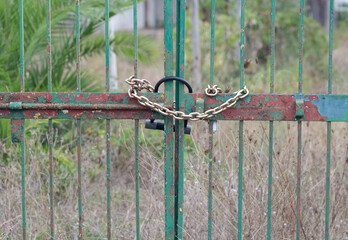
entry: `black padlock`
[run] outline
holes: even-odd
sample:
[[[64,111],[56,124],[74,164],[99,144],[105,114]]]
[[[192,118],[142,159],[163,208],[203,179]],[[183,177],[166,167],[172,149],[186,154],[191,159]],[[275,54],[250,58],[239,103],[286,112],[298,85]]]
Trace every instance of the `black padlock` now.
[[[159,81],[158,81],[154,88],[154,92],[157,93],[160,86],[163,82],[170,81],[174,80],[179,81],[185,84],[189,91],[189,93],[193,93],[193,91],[191,85],[184,79],[179,77],[172,76],[163,78]],[[149,120],[146,120],[145,128],[148,129],[159,130],[163,130],[164,132],[164,123],[162,122],[158,122],[153,119]],[[190,134],[191,132],[191,127],[192,126],[188,125],[188,120],[184,120],[184,134]],[[173,131],[175,131],[175,124],[173,127]]]
[[[146,120],[145,127],[147,129],[157,130],[161,130],[164,131],[164,124],[163,122],[159,122],[152,119],[150,120]],[[186,134],[190,135],[191,131],[191,126],[189,125],[185,125],[184,123],[184,134]],[[174,123],[173,130],[175,133],[175,125]],[[187,121],[184,122],[187,123]]]

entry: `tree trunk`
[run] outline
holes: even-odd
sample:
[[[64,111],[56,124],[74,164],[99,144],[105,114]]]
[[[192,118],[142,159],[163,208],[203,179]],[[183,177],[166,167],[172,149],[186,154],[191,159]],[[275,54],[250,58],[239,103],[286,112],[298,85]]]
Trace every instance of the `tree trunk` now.
[[[193,0],[191,1],[192,11],[192,47],[193,55],[192,53],[193,61],[193,81],[194,89],[197,90],[201,89],[202,85],[200,59],[200,40],[199,19],[199,0]]]
[[[328,31],[329,23],[329,0],[307,0],[308,9],[307,12],[310,17],[315,20],[323,27]]]

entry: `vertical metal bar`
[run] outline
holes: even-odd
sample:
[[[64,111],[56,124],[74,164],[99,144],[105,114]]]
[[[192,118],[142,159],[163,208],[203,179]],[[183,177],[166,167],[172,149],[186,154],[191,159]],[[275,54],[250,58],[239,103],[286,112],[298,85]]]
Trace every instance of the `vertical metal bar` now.
[[[106,174],[107,180],[107,230],[108,240],[112,239],[111,238],[111,213],[110,198],[111,194],[110,190],[111,184],[111,160],[110,141],[110,119],[107,119],[106,122],[106,146],[107,150],[106,152],[107,170]]]
[[[175,120],[176,127],[175,138],[175,158],[176,174],[175,178],[177,187],[176,190],[176,208],[175,206],[176,212],[175,216],[176,218],[175,226],[176,228],[176,239],[182,239],[183,217],[183,204],[184,198],[183,194],[184,190],[184,154],[183,150],[184,136],[184,125],[183,121]],[[177,44],[176,67],[176,76],[180,77],[184,77],[184,66],[185,58],[184,60],[185,38],[185,20],[186,0],[177,0]],[[181,82],[176,82],[176,93],[175,91],[176,111],[183,105],[183,101],[181,97],[184,92],[184,86]]]
[[[136,240],[140,240],[140,221],[139,200],[139,121],[137,118],[135,121],[135,191],[136,213]],[[134,75],[137,79],[138,75],[138,37],[137,16],[137,0],[133,0],[133,24],[134,30],[133,28],[134,36]]]
[[[242,222],[243,190],[243,136],[244,122],[240,120],[239,125],[239,163],[238,186],[238,240],[242,240]],[[244,88],[244,53],[245,45],[244,47],[245,41],[245,0],[241,0],[241,25],[240,48],[240,88]]]
[[[301,174],[301,170],[302,148],[302,123],[300,119],[298,122],[298,146],[297,157],[298,161],[297,168],[297,203],[296,224],[296,240],[300,240],[300,230],[301,226],[300,213],[300,206]],[[302,90],[303,68],[303,41],[304,19],[304,0],[300,0],[300,16],[299,37],[299,66],[298,87],[298,94],[302,95]]]
[[[76,5],[75,9],[76,21],[75,25],[76,29],[75,28],[76,36],[76,65],[77,83],[77,92],[80,92],[81,90],[80,71],[80,4],[79,0],[76,0]]]
[[[271,226],[272,204],[272,182],[273,160],[273,121],[269,121],[269,167],[268,188],[268,202],[267,223],[267,240],[271,240]],[[275,67],[275,0],[272,0],[271,13],[271,59],[270,80],[270,93],[272,94],[274,93],[274,89]]]
[[[78,238],[81,239],[83,238],[82,234],[83,234],[82,230],[83,226],[82,211],[82,195],[81,188],[82,190],[81,183],[81,141],[82,143],[81,134],[81,120],[77,118],[77,133],[78,137],[77,145],[77,149],[78,171],[78,212],[79,230],[79,234]],[[76,74],[77,92],[81,91],[80,69],[80,4],[79,0],[76,0],[75,13],[75,27],[76,27],[75,31],[76,37],[75,35],[76,41]]]
[[[22,134],[23,138],[21,142],[21,161],[22,179],[21,183],[22,187],[22,232],[23,240],[27,239],[26,238],[26,207],[25,186],[25,124],[23,124]],[[23,0],[19,0],[19,12],[20,44],[20,74],[21,92],[25,92],[24,75],[24,33],[23,12]]]
[[[330,180],[331,158],[331,122],[327,122],[327,154],[326,159],[327,163],[326,164],[326,187],[325,208],[325,240],[329,240],[330,215]],[[330,0],[330,14],[329,37],[329,49],[328,72],[328,94],[332,94],[332,69],[333,47],[333,36],[334,14],[334,0]]]
[[[297,203],[296,222],[296,240],[299,240],[300,238],[300,230],[301,226],[300,213],[300,197],[301,177],[301,161],[302,153],[301,155],[302,141],[302,122],[300,121],[298,121],[298,142],[297,157],[298,161],[297,168]]]
[[[111,238],[111,206],[110,202],[111,190],[110,191],[111,183],[111,161],[110,138],[110,130],[111,126],[110,119],[106,119],[106,145],[107,149],[106,158],[107,169],[106,173],[107,181],[107,228],[108,240],[112,239]],[[106,67],[105,65],[106,87],[106,91],[110,93],[110,77],[109,73],[110,61],[109,53],[110,53],[109,30],[109,0],[105,0],[105,59]]]
[[[24,32],[23,13],[23,0],[19,0],[19,14],[20,40],[20,78],[21,88],[21,92],[24,92],[25,90],[25,86],[24,77],[25,79],[24,72]]]
[[[83,225],[82,212],[82,205],[81,178],[81,139],[81,121],[79,118],[77,121],[77,132],[78,136],[77,149],[78,167],[78,209],[79,227],[79,239],[82,239],[82,229]]]
[[[51,46],[51,0],[47,0],[47,56],[48,74],[48,91],[52,92],[52,63],[51,48],[52,44]]]
[[[213,195],[212,191],[213,181],[213,137],[213,121],[209,121],[209,178],[208,199],[208,239],[211,240],[212,238],[212,199]]]
[[[135,180],[136,184],[135,188],[136,196],[135,198],[136,202],[136,239],[139,240],[140,240],[140,221],[139,202],[139,120],[135,120]]]
[[[175,197],[174,174],[175,170],[174,163],[174,153],[173,120],[171,117],[165,117],[164,121],[165,125],[164,132],[165,130],[165,147],[164,151],[165,155],[165,220],[165,236],[167,240],[173,240],[175,236],[174,216],[175,214]],[[165,47],[164,58],[164,76],[173,76],[173,0],[164,0],[164,19],[165,17],[164,26],[164,43]],[[173,104],[173,82],[165,82],[165,104]]]
[[[54,238],[54,215],[53,194],[53,126],[52,119],[48,119],[49,125],[48,135],[49,153],[49,174],[50,194],[49,192],[50,200],[50,232],[51,238],[49,239],[53,240]],[[52,63],[51,46],[52,48],[51,41],[51,0],[47,0],[47,51],[48,79],[48,91],[52,93]]]
[[[213,195],[212,191],[213,185],[213,140],[214,142],[213,135],[213,121],[209,121],[209,174],[209,178],[208,199],[208,239],[211,240],[212,238],[212,201]],[[214,62],[215,40],[215,0],[211,0],[211,42],[210,63],[210,84],[212,84],[213,86],[214,80]]]
[[[23,125],[23,133],[22,131],[23,138],[21,142],[21,158],[22,176],[22,218],[23,240],[27,239],[26,238],[26,205],[25,186],[25,163],[26,159],[25,150],[25,125]]]

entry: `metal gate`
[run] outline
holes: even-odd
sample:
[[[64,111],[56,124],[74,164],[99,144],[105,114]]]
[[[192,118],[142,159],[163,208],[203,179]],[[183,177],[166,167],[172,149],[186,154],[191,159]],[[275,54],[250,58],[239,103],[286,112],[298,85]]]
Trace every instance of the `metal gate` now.
[[[12,141],[21,144],[22,186],[22,220],[23,239],[27,238],[26,224],[25,137],[25,119],[48,119],[49,128],[50,208],[50,227],[51,239],[55,238],[53,191],[53,142],[52,119],[69,119],[77,121],[78,147],[77,157],[78,165],[78,192],[79,238],[82,238],[81,167],[81,124],[86,119],[105,119],[106,123],[107,207],[107,239],[115,238],[111,233],[110,174],[111,159],[110,150],[110,119],[134,119],[135,129],[136,234],[136,238],[140,240],[139,191],[139,119],[164,119],[165,184],[165,231],[166,239],[183,239],[184,190],[184,159],[183,142],[186,125],[185,120],[193,118],[208,119],[209,131],[209,174],[208,203],[208,238],[212,240],[212,221],[214,214],[212,210],[213,158],[213,126],[215,120],[230,120],[239,121],[238,225],[238,239],[242,240],[243,170],[243,121],[269,121],[269,164],[267,230],[267,239],[271,239],[272,177],[273,153],[273,121],[298,121],[298,138],[296,239],[300,239],[300,212],[302,124],[303,121],[327,121],[327,147],[325,229],[325,239],[329,239],[330,170],[331,122],[348,122],[348,95],[332,95],[333,12],[334,1],[330,0],[329,57],[328,95],[302,95],[302,85],[304,14],[304,0],[300,0],[298,93],[281,95],[274,93],[275,65],[275,0],[271,0],[271,43],[270,94],[256,94],[235,98],[236,94],[220,93],[215,96],[204,94],[184,93],[184,83],[177,81],[174,86],[173,81],[165,81],[165,93],[150,92],[140,93],[141,88],[151,89],[144,81],[138,80],[137,52],[138,48],[137,15],[137,1],[134,0],[134,78],[129,79],[133,87],[129,93],[110,93],[109,68],[109,0],[105,0],[105,44],[106,78],[105,93],[93,93],[81,92],[81,81],[79,73],[80,63],[80,43],[79,16],[80,2],[76,0],[76,47],[77,91],[68,93],[52,92],[51,45],[51,2],[47,0],[47,32],[48,92],[25,92],[24,45],[23,0],[19,0],[20,36],[20,72],[21,92],[8,92],[0,93],[0,119],[11,119]],[[185,53],[185,0],[177,0],[176,21],[176,63],[175,76],[183,79],[185,67],[184,57]],[[173,0],[164,0],[165,13],[164,26],[165,33],[164,76],[169,77],[173,75]],[[241,0],[240,63],[240,92],[245,93],[244,86],[245,0]],[[211,39],[210,82],[212,88],[214,84],[215,1],[211,0]],[[206,111],[214,114],[210,117],[199,115]],[[227,103],[232,104],[227,107],[221,104]],[[175,101],[175,108],[171,107]],[[172,133],[175,125],[175,134]]]

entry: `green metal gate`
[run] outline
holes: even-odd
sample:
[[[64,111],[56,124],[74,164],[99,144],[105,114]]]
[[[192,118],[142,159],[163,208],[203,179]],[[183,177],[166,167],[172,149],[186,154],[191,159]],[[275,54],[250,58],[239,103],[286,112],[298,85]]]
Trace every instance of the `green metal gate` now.
[[[53,191],[53,142],[52,119],[69,119],[77,121],[78,146],[77,158],[78,162],[78,192],[79,238],[82,238],[81,167],[81,125],[84,119],[105,119],[106,123],[107,207],[107,239],[116,238],[111,233],[110,174],[111,159],[110,150],[110,119],[134,119],[135,136],[136,228],[136,238],[140,240],[139,187],[139,119],[164,119],[165,184],[165,231],[166,239],[183,239],[184,189],[184,161],[183,140],[186,125],[184,119],[189,119],[189,113],[196,118],[201,113],[210,109],[217,109],[222,111],[208,119],[209,133],[209,177],[208,200],[208,239],[212,239],[212,223],[214,215],[212,210],[213,160],[213,125],[215,120],[232,120],[239,121],[238,221],[238,240],[242,239],[243,171],[243,137],[244,121],[269,121],[269,155],[267,239],[271,239],[273,140],[273,121],[298,121],[298,140],[296,239],[300,239],[300,212],[302,124],[303,121],[327,121],[327,147],[325,229],[325,239],[329,239],[330,209],[330,174],[331,122],[348,122],[348,95],[332,95],[333,14],[334,1],[330,0],[329,57],[328,95],[302,95],[302,84],[304,15],[304,0],[300,0],[298,95],[281,95],[274,93],[275,65],[275,8],[276,0],[271,0],[271,47],[270,94],[251,94],[237,102],[233,107],[221,109],[221,105],[233,98],[236,94],[220,93],[215,96],[200,94],[184,93],[184,84],[179,81],[175,83],[175,97],[173,81],[166,81],[164,93],[137,93],[148,100],[148,104],[142,105],[129,93],[110,93],[109,66],[109,0],[105,0],[105,35],[106,47],[105,66],[106,78],[105,93],[91,93],[81,92],[81,81],[79,73],[80,63],[80,40],[79,17],[80,1],[76,0],[76,47],[77,91],[73,93],[52,92],[51,45],[51,2],[47,0],[47,32],[48,92],[43,93],[33,92],[25,92],[24,45],[23,0],[19,0],[20,36],[20,72],[21,92],[8,92],[0,93],[0,119],[11,119],[12,141],[21,144],[22,186],[22,219],[23,239],[27,238],[26,224],[25,141],[25,127],[24,123],[26,119],[48,119],[49,129],[50,204],[50,227],[51,239],[55,239]],[[184,57],[185,53],[185,0],[176,0],[176,63],[175,76],[183,78],[185,67]],[[164,26],[165,33],[164,76],[169,77],[173,75],[173,0],[164,0],[165,13]],[[244,88],[245,0],[241,0],[240,69],[240,89]],[[211,38],[210,85],[214,85],[215,4],[215,0],[211,0]],[[134,0],[134,76],[133,80],[138,78],[138,64],[137,0]],[[153,106],[162,106],[162,115],[159,110],[152,111]],[[143,82],[135,87],[137,91],[143,89]],[[167,106],[171,114],[167,110],[163,110],[163,106]],[[170,108],[175,100],[175,109]],[[175,125],[175,134],[172,133]],[[173,120],[173,115],[178,116]],[[183,111],[179,115],[177,111]]]

